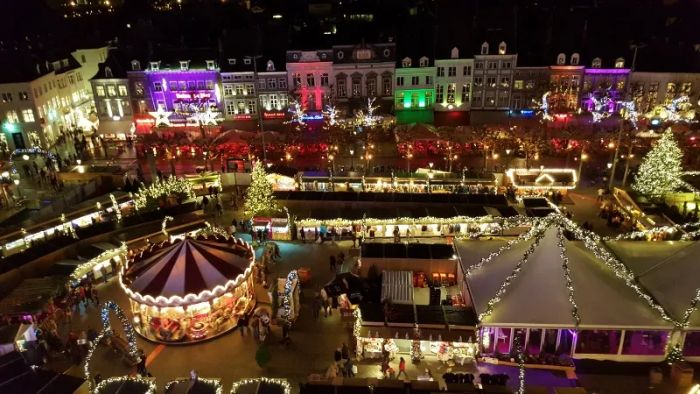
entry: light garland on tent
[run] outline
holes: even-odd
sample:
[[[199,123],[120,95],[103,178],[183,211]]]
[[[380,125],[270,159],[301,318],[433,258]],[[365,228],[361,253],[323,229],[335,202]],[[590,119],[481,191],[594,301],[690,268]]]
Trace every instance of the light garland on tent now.
[[[531,229],[524,233],[519,235],[516,239],[508,241],[507,243],[494,252],[490,253],[487,257],[481,258],[479,262],[469,267],[465,271],[465,275],[470,276],[474,271],[478,270],[488,263],[494,259],[498,257],[503,253],[510,249],[516,244],[530,239],[536,235],[539,230],[536,226],[532,226]]]
[[[156,384],[151,380],[138,376],[122,376],[118,377],[111,377],[104,380],[100,382],[92,392],[97,393],[101,393],[108,385],[128,382],[133,382],[142,384],[148,389],[142,393],[145,394],[156,394],[157,390]]]
[[[479,314],[478,319],[479,321],[483,321],[487,317],[491,315],[495,307],[501,300],[507,289],[512,282],[519,274],[523,266],[539,244],[543,237],[546,229],[551,223],[551,219],[545,219],[536,225],[537,229],[535,233],[533,242],[524,253],[522,258],[517,263],[513,270],[506,278],[499,288],[495,295],[488,302],[485,311]]]
[[[102,307],[100,312],[102,325],[102,330],[96,338],[91,344],[85,359],[84,372],[85,379],[88,381],[88,388],[90,392],[95,392],[93,385],[93,380],[90,373],[90,362],[94,352],[104,337],[114,335],[109,318],[110,311],[114,311],[124,330],[129,349],[129,355],[133,357],[138,357],[138,351],[136,345],[136,338],[133,326],[126,317],[120,307],[114,301],[106,301]],[[129,379],[138,379],[126,377],[120,377],[124,380]],[[111,378],[112,382],[121,378]],[[153,387],[153,393],[155,393],[155,387]],[[106,378],[105,382],[111,380]]]
[[[596,258],[613,271],[616,276],[624,281],[626,285],[635,291],[640,298],[647,302],[650,307],[659,313],[662,319],[680,326],[681,324],[670,317],[662,306],[657,303],[643,288],[636,283],[635,275],[621,262],[616,258],[607,250],[600,245],[601,237],[590,231],[581,228],[568,218],[559,215],[557,219],[560,225],[570,232],[578,239],[582,240],[587,249],[594,253]]]
[[[110,259],[115,258],[119,261],[126,258],[127,252],[128,250],[126,244],[122,242],[120,247],[105,251],[96,257],[76,267],[76,268],[70,276],[70,280],[71,284],[75,285],[79,284],[83,277],[89,273],[95,266]]]
[[[513,344],[516,350],[516,355],[518,363],[518,387],[517,394],[525,394],[525,357],[524,357],[522,344],[519,336],[515,336]]]
[[[661,233],[673,234],[679,232],[684,232],[689,231],[681,236],[681,240],[693,240],[700,235],[700,222],[690,222],[692,223],[678,224],[670,226],[659,226],[644,230],[638,230],[620,234],[614,237],[601,237],[605,241],[639,240],[645,239],[648,240],[655,235]]]
[[[448,218],[440,218],[428,216],[419,218],[403,217],[388,219],[366,218],[354,220],[341,218],[327,220],[313,219],[303,219],[296,221],[297,227],[318,227],[322,225],[331,226],[338,226],[365,225],[369,226],[390,225],[422,225],[435,224],[439,225],[462,224],[473,224],[496,223],[499,219],[488,215],[476,217],[459,216]],[[502,219],[506,221],[516,222],[520,220],[526,220],[521,217],[513,217]]]
[[[231,390],[231,394],[239,394],[239,387],[250,384],[256,384],[260,382],[271,384],[280,385],[283,389],[283,394],[291,394],[291,386],[287,380],[283,379],[263,377],[253,378],[244,379],[234,382]]]
[[[298,274],[296,270],[292,270],[287,276],[286,281],[284,287],[284,292],[283,296],[281,300],[282,314],[282,318],[286,321],[290,321],[291,309],[292,300],[291,300],[294,282],[294,281],[298,281]]]
[[[177,195],[183,196],[186,199],[193,199],[195,196],[191,183],[184,179],[171,176],[164,180],[158,179],[150,185],[146,187],[142,187],[134,196],[134,202],[137,209],[141,209],[145,208],[150,200],[157,200],[164,196]]]
[[[567,253],[565,242],[564,230],[560,225],[558,228],[558,246],[560,250],[560,256],[562,259],[562,266],[566,283],[566,287],[568,291],[568,299],[572,309],[571,312],[574,319],[576,329],[580,325],[581,321],[574,295],[574,288],[569,265],[569,260]]]
[[[689,320],[692,315],[698,308],[698,304],[700,301],[700,289],[699,287],[696,291],[695,297],[691,300],[690,307],[685,310],[683,315],[682,326],[683,327],[688,327],[689,323]]]
[[[207,378],[203,378],[197,377],[197,384],[202,384],[209,387],[213,389],[215,394],[223,394],[223,386],[220,379]],[[165,387],[164,392],[169,393],[171,389],[175,386],[179,384],[187,384],[192,380],[188,378],[178,378],[168,382]]]

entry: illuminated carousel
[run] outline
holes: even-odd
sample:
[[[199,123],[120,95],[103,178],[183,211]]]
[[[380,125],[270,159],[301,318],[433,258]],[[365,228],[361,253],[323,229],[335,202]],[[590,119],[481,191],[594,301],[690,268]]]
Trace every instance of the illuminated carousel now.
[[[251,312],[255,305],[255,297],[252,272],[256,257],[251,245],[241,239],[216,235],[200,236],[161,242],[137,251],[120,274],[120,284],[129,297],[134,320],[134,327],[138,333],[149,340],[168,343],[192,343],[220,335],[235,327],[240,317]]]

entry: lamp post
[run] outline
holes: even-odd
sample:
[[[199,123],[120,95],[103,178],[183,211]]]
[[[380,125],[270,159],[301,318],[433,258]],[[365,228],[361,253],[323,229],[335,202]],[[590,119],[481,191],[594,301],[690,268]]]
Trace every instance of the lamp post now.
[[[507,170],[509,166],[509,165],[511,149],[509,148],[508,147],[505,151],[506,155],[506,159],[505,166]]]
[[[615,144],[611,142],[608,146],[610,148],[615,148],[614,155],[613,154],[612,164],[610,167],[611,171],[610,172],[610,178],[608,184],[608,189],[612,189],[613,183],[614,183],[614,179],[616,167],[618,161],[619,153],[619,148],[621,141],[623,129],[623,126],[621,122],[617,138],[617,143]]]
[[[253,64],[254,74],[254,84],[253,82],[256,104],[256,110],[258,117],[258,122],[259,130],[261,134],[261,138],[263,154],[263,161],[266,161],[266,152],[264,132],[263,115],[261,110],[259,94],[259,90],[257,64],[258,59],[262,58],[262,55],[257,55],[253,56],[246,56],[245,59],[251,59]]]
[[[587,160],[588,156],[585,152],[583,148],[581,151],[581,153],[579,159],[579,166],[577,176],[579,180],[579,183],[581,180],[581,176],[583,164],[583,162]]]
[[[411,177],[410,160],[412,159],[413,155],[411,152],[409,152],[406,154],[407,170],[409,177]]]
[[[354,149],[350,149],[349,151],[351,159],[351,170],[355,171],[354,170],[354,153],[355,153]]]
[[[14,179],[14,181],[13,181],[17,188],[19,198],[23,198],[22,195],[21,188],[19,187],[20,181],[19,179]]]

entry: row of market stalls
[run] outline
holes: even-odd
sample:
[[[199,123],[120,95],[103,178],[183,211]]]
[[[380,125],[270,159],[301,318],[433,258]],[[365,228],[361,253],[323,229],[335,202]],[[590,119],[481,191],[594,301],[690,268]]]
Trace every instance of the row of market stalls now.
[[[381,202],[382,203],[421,203],[464,204],[494,206],[507,206],[508,202],[505,194],[487,193],[438,193],[434,194],[424,193],[388,193],[366,192],[333,192],[311,191],[278,191],[274,193],[276,199],[289,202],[294,201],[330,201],[354,203],[355,202],[360,203],[364,202],[369,203]]]
[[[299,175],[297,187],[302,191],[341,192],[361,192],[384,193],[394,192],[403,193],[450,193],[460,189],[477,189],[492,188],[496,186],[496,182],[493,176],[486,178],[454,177],[454,174],[431,170],[424,170],[408,177],[404,176],[374,176],[352,175],[334,176],[330,175]]]
[[[460,258],[459,275],[465,277],[470,299],[479,320],[480,352],[485,355],[508,355],[515,351],[514,343],[520,342],[528,355],[544,359],[548,356],[625,361],[659,361],[664,359],[669,341],[679,344],[687,360],[698,360],[700,355],[700,315],[694,308],[698,287],[695,273],[700,245],[695,242],[675,243],[619,241],[602,245],[595,236],[559,222],[550,225],[529,237],[520,237],[517,243],[498,240],[455,240],[455,247]],[[573,231],[579,240],[570,241],[565,237]]]

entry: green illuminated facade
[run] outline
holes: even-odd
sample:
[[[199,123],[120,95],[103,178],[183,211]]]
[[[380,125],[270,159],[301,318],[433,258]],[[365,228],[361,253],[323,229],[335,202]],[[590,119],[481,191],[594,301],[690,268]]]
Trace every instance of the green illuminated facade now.
[[[411,67],[411,59],[405,58],[401,61],[401,65],[395,71],[395,81],[394,100],[396,116],[396,120],[398,124],[422,123],[433,123],[433,109],[435,94],[434,84],[435,74],[435,67],[429,66],[429,60],[425,57],[417,59],[419,67]]]

